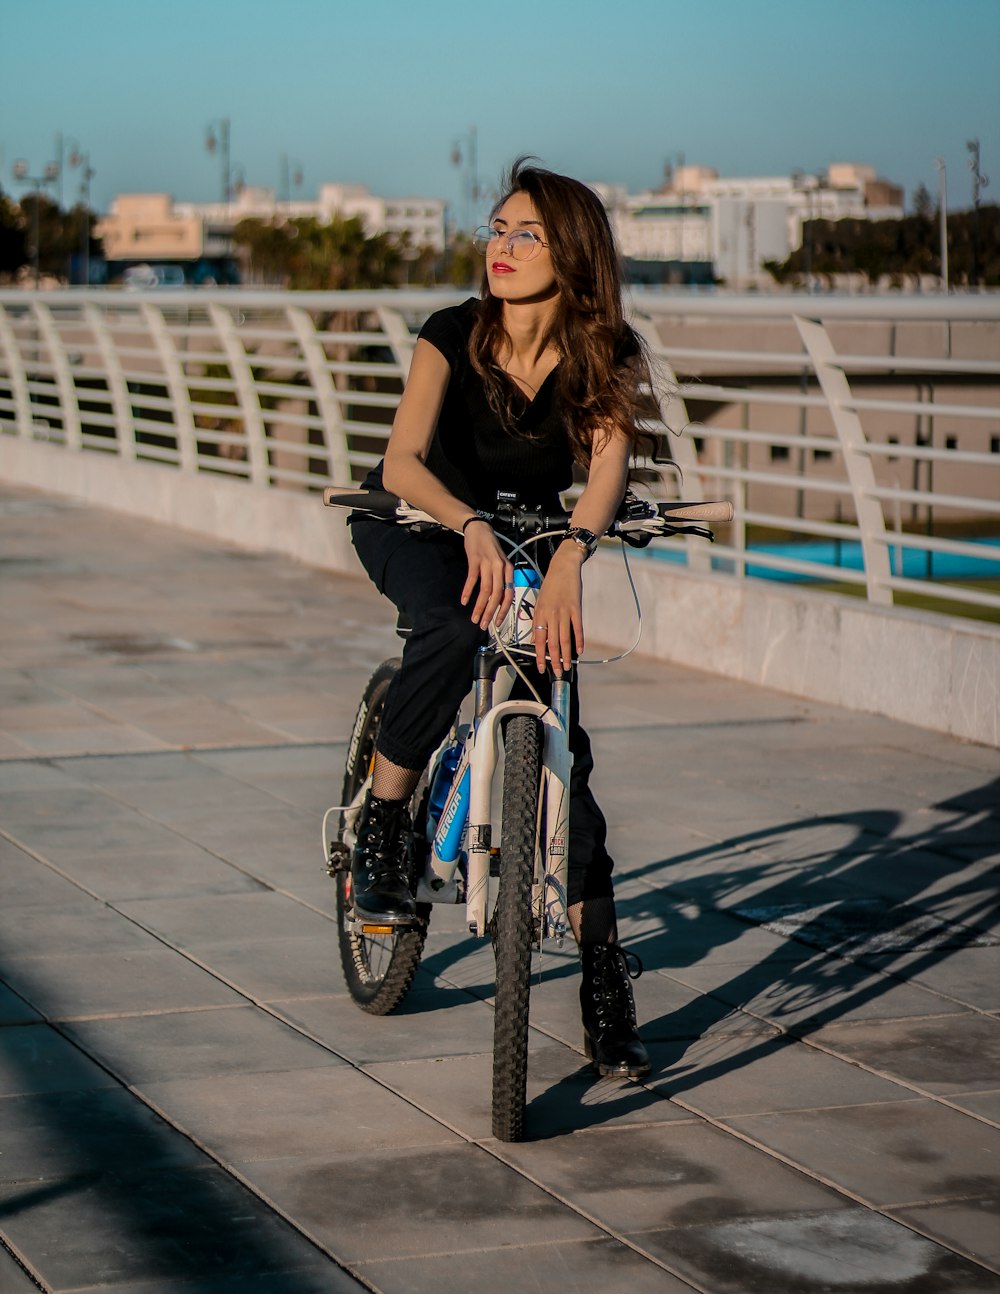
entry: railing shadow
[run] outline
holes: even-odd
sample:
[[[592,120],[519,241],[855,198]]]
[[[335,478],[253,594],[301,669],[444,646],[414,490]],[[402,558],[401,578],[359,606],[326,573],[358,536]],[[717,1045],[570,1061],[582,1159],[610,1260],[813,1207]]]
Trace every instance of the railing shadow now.
[[[0,1104],[0,1232],[38,1271],[47,1289],[151,1281],[165,1281],[205,1291],[230,1287],[233,1278],[267,1279],[275,1294],[314,1294],[318,1268],[334,1269],[349,1286],[349,1278],[322,1252],[180,1132],[156,1114],[46,1020],[0,1024],[0,1069],[4,1081]],[[19,959],[16,996],[30,1005],[36,992],[51,1002],[53,986],[41,962],[30,977]]]

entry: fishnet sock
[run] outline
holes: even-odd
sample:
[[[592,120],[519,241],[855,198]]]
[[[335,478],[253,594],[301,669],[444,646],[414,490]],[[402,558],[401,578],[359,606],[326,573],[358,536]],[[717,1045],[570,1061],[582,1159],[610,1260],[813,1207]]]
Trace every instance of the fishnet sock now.
[[[411,770],[395,764],[376,751],[373,769],[372,782],[372,794],[378,798],[392,801],[409,800],[422,776],[422,770]]]
[[[612,895],[593,898],[568,906],[568,916],[571,928],[578,944],[587,943],[617,943],[617,930],[615,904]]]

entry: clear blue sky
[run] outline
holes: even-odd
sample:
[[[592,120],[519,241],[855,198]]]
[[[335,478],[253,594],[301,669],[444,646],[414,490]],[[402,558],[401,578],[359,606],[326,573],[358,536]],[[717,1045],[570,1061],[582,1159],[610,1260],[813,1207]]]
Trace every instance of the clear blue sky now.
[[[534,152],[548,165],[588,180],[618,181],[636,190],[656,185],[670,159],[715,166],[723,175],[786,174],[793,169],[816,170],[837,159],[867,162],[911,192],[921,180],[936,193],[935,156],[947,160],[950,207],[970,204],[966,139],[980,136],[983,170],[994,178],[983,198],[1000,202],[1000,0],[507,0],[114,0],[0,0],[0,185],[10,193],[13,160],[28,158],[34,174],[54,155],[56,133],[75,138],[91,155],[94,206],[102,210],[117,191],[167,191],[179,200],[210,200],[220,193],[219,164],[204,148],[206,124],[225,115],[232,120],[232,158],[250,184],[278,186],[282,153],[303,164],[305,197],[323,180],[359,181],[388,196],[422,194],[459,202],[460,174],[450,161],[453,145],[476,125],[480,173],[488,184],[518,152]],[[71,171],[64,182],[64,200],[75,197],[79,180]]]

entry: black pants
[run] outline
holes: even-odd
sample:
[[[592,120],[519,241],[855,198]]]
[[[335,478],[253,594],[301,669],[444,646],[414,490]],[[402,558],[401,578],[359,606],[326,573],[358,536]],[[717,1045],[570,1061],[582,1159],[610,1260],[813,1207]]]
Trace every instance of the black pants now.
[[[462,607],[459,599],[469,570],[461,537],[442,530],[419,534],[363,516],[351,522],[354,547],[374,584],[414,624],[402,651],[402,665],[388,692],[377,744],[378,752],[394,764],[413,770],[422,769],[448,731],[461,704],[472,686],[474,656],[487,637],[471,620],[471,607]],[[589,738],[579,722],[579,698],[576,684],[571,689],[569,744],[573,759],[570,787],[570,832],[567,887],[569,904],[612,896],[612,861],[606,850],[606,822],[588,785],[593,763]]]

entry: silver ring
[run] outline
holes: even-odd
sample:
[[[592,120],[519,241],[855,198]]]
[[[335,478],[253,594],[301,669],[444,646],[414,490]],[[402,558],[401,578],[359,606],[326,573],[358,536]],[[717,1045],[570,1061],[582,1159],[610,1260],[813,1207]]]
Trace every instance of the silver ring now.
[[[515,586],[513,582],[505,582],[504,587],[506,589],[513,589]]]
[[[534,631],[536,633],[546,633],[547,631],[545,626],[537,626]]]

